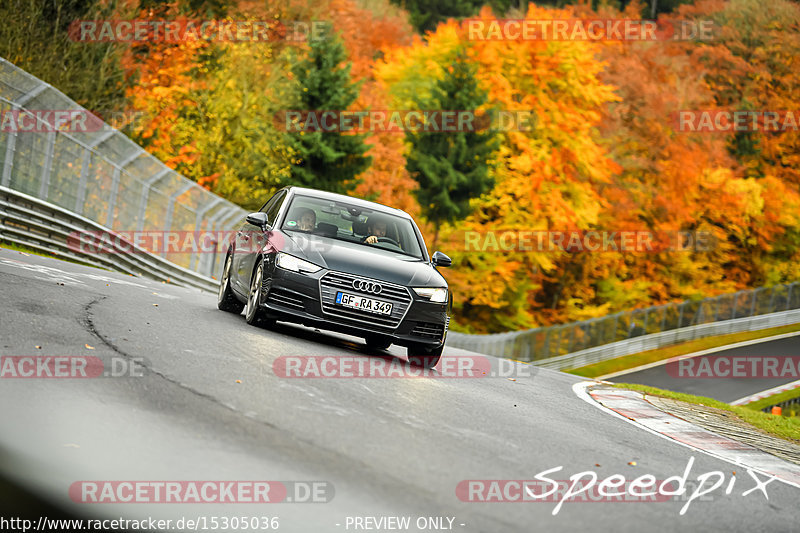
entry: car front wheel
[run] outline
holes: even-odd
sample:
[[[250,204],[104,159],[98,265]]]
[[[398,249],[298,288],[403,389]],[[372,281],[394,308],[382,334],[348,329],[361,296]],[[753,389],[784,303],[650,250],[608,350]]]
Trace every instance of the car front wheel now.
[[[259,259],[259,263],[251,279],[250,289],[246,306],[245,313],[246,322],[251,325],[260,325],[267,322],[264,310],[260,308],[261,300],[261,290],[263,278],[263,264]]]
[[[232,257],[229,251],[226,257],[218,293],[218,309],[236,314],[240,314],[245,306],[235,296],[230,286],[230,274],[232,261]]]

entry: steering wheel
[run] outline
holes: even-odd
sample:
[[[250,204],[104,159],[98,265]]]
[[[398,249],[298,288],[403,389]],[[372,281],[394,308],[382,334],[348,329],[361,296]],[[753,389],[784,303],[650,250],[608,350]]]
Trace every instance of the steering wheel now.
[[[398,247],[399,248],[401,247],[400,246],[398,242],[391,238],[387,237],[383,236],[385,237],[378,237],[377,241],[380,242],[388,242],[388,243]]]

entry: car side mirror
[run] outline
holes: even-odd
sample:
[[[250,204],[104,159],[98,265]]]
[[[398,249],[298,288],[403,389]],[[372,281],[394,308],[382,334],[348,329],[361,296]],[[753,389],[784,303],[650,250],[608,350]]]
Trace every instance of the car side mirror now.
[[[263,229],[268,225],[268,221],[266,213],[260,212],[255,212],[247,215],[246,219],[247,223],[257,226]]]
[[[451,258],[439,251],[435,251],[433,255],[431,261],[434,266],[448,267],[451,266],[452,262]]]

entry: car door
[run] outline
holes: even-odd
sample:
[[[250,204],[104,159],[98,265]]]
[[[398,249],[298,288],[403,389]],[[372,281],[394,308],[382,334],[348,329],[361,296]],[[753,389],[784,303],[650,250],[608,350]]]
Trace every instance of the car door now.
[[[246,262],[251,247],[252,231],[253,226],[245,220],[239,228],[234,238],[234,243],[231,260],[231,285],[234,290],[241,294],[247,294],[249,287],[249,271],[243,278],[242,274],[246,271],[241,263]],[[264,212],[272,205],[279,193],[275,193],[262,207],[259,211]]]
[[[277,215],[286,197],[286,191],[280,191],[259,210],[267,215],[267,227],[264,228],[245,222],[237,239],[241,239],[241,253],[237,253],[239,260],[237,267],[237,277],[240,281],[240,292],[246,295],[249,291],[250,280],[255,267],[255,261],[263,247],[267,242],[267,233],[275,223]]]

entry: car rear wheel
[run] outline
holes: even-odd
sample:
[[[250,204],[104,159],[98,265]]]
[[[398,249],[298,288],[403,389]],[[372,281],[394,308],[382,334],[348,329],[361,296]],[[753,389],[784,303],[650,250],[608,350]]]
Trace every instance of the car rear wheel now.
[[[230,273],[232,261],[232,257],[230,252],[227,253],[218,293],[218,309],[236,314],[240,314],[245,306],[235,296],[230,286]]]
[[[263,278],[263,264],[260,259],[251,280],[250,288],[246,306],[245,313],[246,322],[251,325],[262,325],[267,322],[265,313],[261,306],[261,290]]]
[[[409,363],[415,365],[430,369],[437,365],[442,355],[444,344],[438,348],[433,349],[423,346],[417,345],[408,347],[407,352]]]
[[[392,343],[391,338],[380,335],[365,335],[365,341],[368,348],[376,350],[384,350],[388,348]]]

